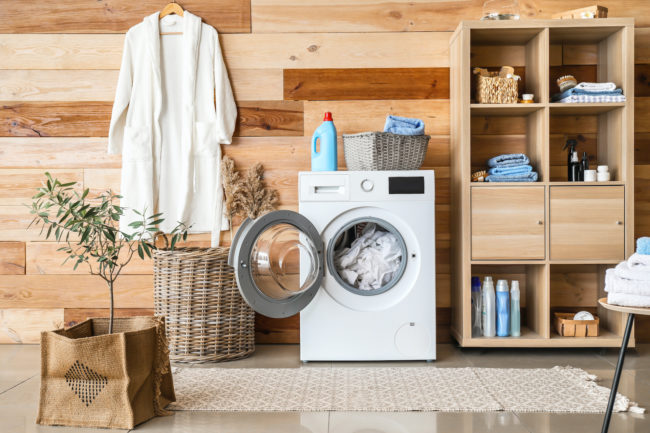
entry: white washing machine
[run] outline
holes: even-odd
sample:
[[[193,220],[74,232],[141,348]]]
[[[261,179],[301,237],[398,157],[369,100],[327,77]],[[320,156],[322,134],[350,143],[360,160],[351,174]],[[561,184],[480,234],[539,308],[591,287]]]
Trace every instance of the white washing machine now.
[[[412,171],[330,172],[299,172],[299,213],[283,210],[271,212],[257,219],[244,221],[233,242],[228,262],[235,268],[238,285],[244,299],[259,313],[271,317],[287,317],[300,312],[301,361],[434,360],[436,356],[435,252],[434,171]],[[399,253],[398,266],[377,286],[360,288],[358,284],[342,277],[335,263],[343,249],[348,247],[371,224],[379,231],[393,234]]]

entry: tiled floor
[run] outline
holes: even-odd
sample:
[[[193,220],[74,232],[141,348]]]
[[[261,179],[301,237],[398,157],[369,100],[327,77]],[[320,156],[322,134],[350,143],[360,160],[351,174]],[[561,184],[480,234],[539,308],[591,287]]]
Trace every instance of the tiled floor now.
[[[154,419],[138,427],[136,431],[163,433],[177,432],[188,433],[218,432],[267,433],[354,433],[460,433],[465,432],[562,433],[599,432],[603,415],[536,414],[505,412],[483,413],[434,413],[420,412],[398,413],[323,412],[315,413],[234,413],[178,412],[173,416]],[[420,366],[424,368],[473,366],[526,368],[568,365],[583,368],[599,377],[603,385],[610,386],[617,355],[615,350],[462,350],[450,345],[438,345],[438,360],[434,363],[382,363],[368,364],[378,366],[397,365]],[[102,430],[38,426],[34,424],[37,408],[39,381],[39,346],[0,346],[0,433],[42,432],[62,433],[77,432],[107,432]],[[650,409],[650,345],[642,345],[629,353],[619,390],[644,407]],[[302,366],[298,359],[298,347],[291,345],[259,346],[254,356],[249,359],[218,365],[222,367],[255,367],[304,368],[336,366],[359,366],[361,363],[312,363]],[[650,415],[626,414],[614,414],[610,432],[650,432]]]

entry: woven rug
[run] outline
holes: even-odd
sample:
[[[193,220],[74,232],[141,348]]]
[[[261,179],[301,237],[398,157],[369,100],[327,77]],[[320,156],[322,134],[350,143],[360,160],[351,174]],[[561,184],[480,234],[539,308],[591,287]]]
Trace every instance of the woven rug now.
[[[298,368],[266,369],[194,368],[173,368],[177,401],[167,408],[174,410],[220,411],[386,411],[394,412],[413,411],[476,412],[498,411],[580,413],[604,413],[610,389],[595,384],[596,377],[580,369],[569,367],[556,367],[549,369],[446,368],[424,367],[370,368]],[[627,398],[619,394],[614,408],[616,412],[643,411]]]

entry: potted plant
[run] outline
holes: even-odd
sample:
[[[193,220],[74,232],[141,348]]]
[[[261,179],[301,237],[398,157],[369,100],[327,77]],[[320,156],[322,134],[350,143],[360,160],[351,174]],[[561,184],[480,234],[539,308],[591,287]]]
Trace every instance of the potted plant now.
[[[34,216],[33,224],[39,226],[46,239],[52,238],[66,245],[58,249],[67,255],[66,261],[73,261],[75,270],[78,266],[88,266],[89,272],[101,278],[107,285],[110,302],[109,317],[87,320],[71,328],[41,333],[41,387],[38,424],[118,428],[130,429],[154,416],[167,414],[163,407],[175,400],[163,320],[158,317],[146,317],[114,318],[114,287],[117,279],[136,254],[141,258],[151,257],[158,225],[163,221],[162,214],[147,215],[145,210],[141,212],[131,210],[140,217],[129,225],[133,229],[129,234],[119,230],[119,220],[127,210],[119,205],[120,196],[107,191],[94,198],[89,198],[89,190],[77,191],[74,182],[62,183],[46,172],[46,181],[33,198],[31,212]],[[179,223],[171,233],[171,249],[178,241],[187,239],[188,227]]]

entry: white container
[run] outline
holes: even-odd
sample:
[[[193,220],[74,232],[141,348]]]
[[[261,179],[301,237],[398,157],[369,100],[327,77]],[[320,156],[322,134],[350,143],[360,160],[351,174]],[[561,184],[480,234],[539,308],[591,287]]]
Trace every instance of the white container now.
[[[534,94],[522,94],[522,100],[525,101],[533,101],[534,97]]]
[[[598,172],[597,175],[597,181],[600,182],[605,182],[610,181],[610,173],[608,172]]]
[[[511,284],[510,299],[510,335],[514,337],[519,337],[521,334],[520,327],[521,329],[520,304],[520,293],[519,284],[518,280],[512,280]]]
[[[496,333],[496,297],[495,290],[491,276],[486,276],[484,279],[482,291],[482,300],[483,336],[488,337],[495,337]]]
[[[597,171],[595,170],[585,170],[584,173],[584,181],[587,182],[595,182],[597,179]]]
[[[604,173],[608,172],[608,165],[599,165],[597,168],[597,172],[600,173]]]

